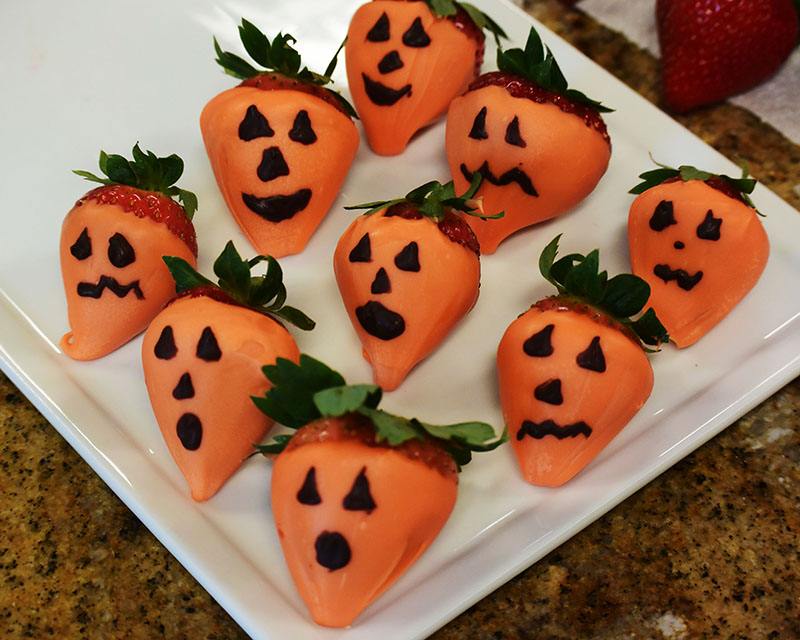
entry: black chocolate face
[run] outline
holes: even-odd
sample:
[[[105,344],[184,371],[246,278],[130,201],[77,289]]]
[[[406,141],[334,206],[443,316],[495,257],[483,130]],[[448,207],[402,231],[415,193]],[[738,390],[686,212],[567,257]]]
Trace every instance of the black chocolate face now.
[[[351,511],[365,511],[368,515],[376,508],[376,504],[371,494],[369,482],[366,476],[366,467],[363,467],[355,479],[350,490],[343,500],[343,509]]]
[[[186,412],[179,419],[176,428],[178,437],[185,449],[192,451],[196,450],[201,446],[203,430],[201,421],[195,414]]]
[[[85,282],[79,282],[77,286],[77,294],[82,297],[87,297],[99,299],[105,290],[109,290],[115,295],[120,298],[124,298],[128,293],[133,292],[137,299],[144,299],[144,295],[137,280],[125,285],[120,284],[115,278],[104,275],[100,277],[96,284]]]
[[[599,336],[595,336],[588,347],[576,357],[576,361],[579,367],[600,373],[606,372],[606,364],[603,351],[600,344],[600,340]]]
[[[309,468],[303,484],[296,494],[297,500],[302,504],[312,506],[320,504],[322,501],[317,488],[316,479],[316,471],[314,466]]]
[[[174,333],[172,327],[169,325],[165,325],[154,348],[154,354],[158,359],[171,360],[176,355],[178,350],[174,338]]]
[[[674,216],[674,210],[673,203],[670,201],[661,200],[656,207],[649,221],[650,228],[655,231],[662,231],[668,227],[677,224],[677,222]]]
[[[387,15],[384,11],[367,34],[366,39],[371,42],[382,42],[390,40],[390,23]]]
[[[84,228],[79,236],[70,248],[70,252],[76,259],[81,261],[89,258],[92,254],[91,240],[88,234],[88,228]]]
[[[307,110],[300,110],[297,114],[293,123],[293,126],[288,135],[291,140],[298,142],[304,145],[310,145],[317,141],[317,137],[314,131]]]
[[[238,128],[238,135],[241,140],[248,141],[263,137],[272,137],[276,134],[269,124],[266,118],[258,109],[255,105],[250,105],[247,110],[245,115]]]
[[[574,438],[582,435],[587,438],[591,435],[592,430],[585,422],[581,421],[562,426],[549,419],[539,423],[534,422],[527,420],[523,421],[520,429],[517,434],[517,440],[523,440],[526,435],[536,439],[542,439],[548,435],[553,436],[560,440],[567,438]]]
[[[720,230],[723,220],[719,218],[714,217],[712,210],[708,210],[704,219],[698,226],[696,230],[697,237],[704,240],[717,241],[720,239]]]
[[[377,106],[392,106],[405,96],[411,96],[411,85],[407,84],[398,89],[393,89],[376,80],[371,79],[367,74],[362,72],[362,77],[367,97]]]
[[[205,327],[202,332],[196,348],[196,356],[201,359],[210,362],[218,361],[222,356],[220,348],[213,330],[209,327]]]
[[[369,301],[364,305],[356,308],[355,312],[357,319],[364,330],[371,335],[380,339],[388,341],[398,337],[404,333],[405,329],[405,323],[403,317],[399,314],[389,309],[377,301]]]
[[[653,270],[654,274],[666,283],[674,281],[682,290],[689,291],[700,282],[703,276],[703,271],[698,271],[694,274],[690,274],[686,271],[682,269],[673,269],[667,264],[657,264]]]
[[[553,349],[551,340],[554,324],[547,324],[543,329],[529,337],[523,344],[523,351],[528,355],[532,357],[545,357],[549,356],[553,353]]]
[[[407,46],[413,48],[423,48],[429,46],[431,41],[422,24],[420,17],[416,17],[409,28],[403,33],[402,42]]]
[[[109,245],[107,253],[110,263],[118,268],[122,268],[131,264],[135,261],[135,253],[134,249],[123,235],[119,233],[114,233],[109,240]]]
[[[182,375],[172,393],[173,397],[178,400],[194,398],[195,393],[191,377],[191,375],[187,372]]]
[[[288,195],[276,195],[265,197],[260,197],[250,194],[242,193],[242,200],[249,209],[261,217],[271,222],[278,222],[289,219],[307,207],[313,192],[309,189],[305,188]]]
[[[349,544],[345,538],[339,532],[332,532],[324,531],[316,538],[315,545],[316,559],[318,563],[332,572],[348,565],[351,559],[351,552]]]

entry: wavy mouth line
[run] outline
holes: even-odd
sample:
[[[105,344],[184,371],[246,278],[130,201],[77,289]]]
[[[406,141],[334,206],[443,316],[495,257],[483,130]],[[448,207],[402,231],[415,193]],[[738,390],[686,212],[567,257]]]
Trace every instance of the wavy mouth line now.
[[[411,85],[407,84],[399,89],[393,89],[381,83],[370,78],[366,74],[362,72],[362,76],[367,97],[375,104],[379,106],[392,106],[398,102],[402,97],[411,95]]]
[[[498,177],[489,168],[488,161],[484,161],[477,172],[481,174],[484,180],[496,186],[506,186],[512,183],[516,183],[522,190],[526,194],[536,198],[539,195],[530,178],[524,171],[516,167],[507,171]],[[471,182],[473,176],[475,172],[471,171],[467,168],[466,164],[462,163],[459,168],[466,180]]]
[[[528,420],[523,421],[521,427],[516,436],[517,440],[522,440],[526,435],[536,439],[542,439],[549,435],[561,440],[568,438],[575,438],[582,434],[587,438],[592,434],[592,429],[585,422],[581,421],[562,426],[552,420],[548,419],[539,423]]]
[[[132,290],[138,299],[145,299],[137,280],[125,285],[120,284],[114,277],[102,275],[96,284],[85,282],[79,282],[77,286],[77,294],[82,297],[88,297],[98,299],[102,296],[103,292],[107,289],[120,298],[124,298]]]
[[[290,219],[296,214],[306,208],[313,192],[306,188],[287,195],[275,195],[267,197],[260,197],[250,194],[242,193],[242,200],[249,209],[264,219],[275,223]]]
[[[688,292],[701,281],[703,274],[701,270],[692,275],[682,269],[673,269],[667,264],[658,264],[653,268],[653,273],[667,284],[671,281],[675,281],[678,287]]]

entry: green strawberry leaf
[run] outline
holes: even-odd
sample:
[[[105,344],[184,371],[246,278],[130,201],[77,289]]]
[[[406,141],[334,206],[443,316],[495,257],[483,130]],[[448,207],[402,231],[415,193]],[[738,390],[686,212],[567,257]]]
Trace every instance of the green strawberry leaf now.
[[[676,169],[652,160],[660,168],[643,172],[639,176],[641,182],[630,189],[629,193],[638,195],[671,179],[679,177],[684,181],[697,180],[705,181],[713,177],[723,180],[739,193],[746,204],[753,209],[759,215],[763,215],[757,208],[750,197],[758,181],[749,177],[748,167],[744,161],[739,159],[738,163],[742,171],[741,177],[736,178],[723,174],[716,174],[702,170],[690,165],[681,165]]]
[[[285,306],[286,292],[282,279],[282,271],[276,259],[271,256],[259,255],[248,261],[241,258],[232,241],[228,242],[214,263],[213,270],[218,279],[216,284],[203,276],[184,260],[177,257],[164,256],[163,259],[175,281],[177,293],[199,286],[214,286],[223,291],[237,302],[258,312],[283,319],[302,330],[312,330],[315,325],[314,321],[294,307]],[[261,262],[267,262],[267,270],[263,276],[251,276],[251,269]]]
[[[342,106],[347,114],[352,118],[358,117],[354,108],[339,92],[323,87],[332,82],[332,74],[335,69],[338,56],[343,47],[344,41],[338,48],[324,74],[318,74],[303,66],[300,54],[291,46],[297,42],[292,35],[279,32],[272,41],[256,26],[251,22],[243,18],[241,24],[238,28],[240,39],[247,53],[261,68],[255,67],[241,57],[231,52],[224,51],[214,37],[215,60],[227,74],[241,80],[245,80],[266,73],[273,72],[304,83],[321,87]]]
[[[601,311],[625,327],[643,343],[656,346],[669,340],[667,332],[651,307],[639,319],[631,319],[643,309],[650,295],[650,287],[644,280],[632,274],[619,274],[609,279],[606,271],[599,272],[599,251],[595,249],[585,256],[576,252],[556,260],[560,238],[560,233],[542,251],[539,258],[539,268],[542,276],[557,288],[557,295],[591,306]]]
[[[132,149],[133,161],[129,160],[120,155],[107,153],[101,150],[98,163],[101,171],[107,178],[101,178],[87,171],[73,170],[74,173],[90,181],[108,185],[120,184],[151,192],[159,193],[173,199],[177,197],[187,216],[191,220],[197,208],[197,198],[195,193],[173,186],[183,174],[184,166],[183,160],[175,154],[162,158],[157,157],[152,151],[143,152],[137,142]]]
[[[276,455],[282,452],[288,444],[292,437],[290,434],[278,434],[273,436],[273,442],[269,444],[254,444],[256,451],[251,454],[248,458],[254,455],[260,454],[265,455]]]
[[[525,49],[512,49],[504,50],[498,47],[497,54],[497,64],[499,71],[523,77],[544,89],[564,95],[570,99],[587,105],[594,110],[600,113],[606,113],[614,110],[590,98],[581,92],[573,89],[569,89],[567,81],[549,48],[544,46],[537,31],[531,26],[526,43]]]
[[[508,37],[502,28],[487,14],[483,12],[473,5],[468,3],[455,0],[426,0],[426,3],[436,17],[444,17],[455,16],[459,7],[466,12],[480,30],[488,30],[494,37],[499,47],[499,38],[506,38]]]
[[[444,218],[447,209],[464,213],[484,220],[503,218],[504,212],[491,215],[486,215],[480,212],[482,201],[473,199],[482,181],[482,174],[477,171],[473,173],[471,183],[466,192],[460,196],[456,196],[453,180],[443,185],[434,180],[426,183],[410,191],[404,198],[382,201],[377,201],[355,205],[345,206],[345,210],[368,209],[363,215],[369,215],[392,206],[406,202],[413,204],[425,216],[440,221]]]
[[[378,408],[382,395],[382,388],[371,384],[347,385],[341,375],[323,363],[305,354],[301,354],[298,364],[283,358],[278,358],[275,364],[263,367],[263,372],[272,385],[264,395],[252,398],[257,407],[269,417],[290,428],[297,429],[321,417],[340,417],[350,414],[359,414],[369,419],[375,431],[377,441],[396,446],[413,439],[438,441],[454,458],[459,466],[468,462],[472,451],[490,451],[506,441],[507,433],[497,440],[492,426],[482,422],[468,422],[449,425],[430,425],[413,418],[409,419],[386,412]],[[282,443],[275,442],[268,453],[275,453]]]

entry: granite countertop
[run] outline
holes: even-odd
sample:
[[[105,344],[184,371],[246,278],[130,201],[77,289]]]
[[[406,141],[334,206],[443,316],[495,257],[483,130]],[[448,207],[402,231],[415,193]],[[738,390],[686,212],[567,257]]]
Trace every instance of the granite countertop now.
[[[800,638],[800,509],[800,383],[797,379],[593,524],[437,632],[435,640],[526,638]],[[4,375],[0,378],[0,638],[243,638],[247,636],[116,497]],[[727,103],[676,118],[728,158],[738,154],[748,163],[751,173],[795,208],[800,209],[800,148],[748,112]],[[582,13],[555,0],[527,0],[524,8],[648,99],[658,104],[658,60]]]

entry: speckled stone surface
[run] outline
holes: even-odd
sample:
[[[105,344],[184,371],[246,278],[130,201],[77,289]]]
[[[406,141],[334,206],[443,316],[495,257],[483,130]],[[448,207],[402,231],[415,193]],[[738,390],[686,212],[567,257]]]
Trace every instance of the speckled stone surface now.
[[[437,632],[434,640],[565,639],[800,638],[800,393],[799,378],[612,511]],[[239,639],[247,636],[112,493],[4,375],[0,378],[0,638],[100,638]],[[744,110],[725,104],[679,117],[679,121],[730,158],[737,154],[746,160],[752,173],[796,208],[800,208],[800,149]],[[658,104],[657,60],[586,16],[553,0],[527,1],[525,9],[650,100]]]

